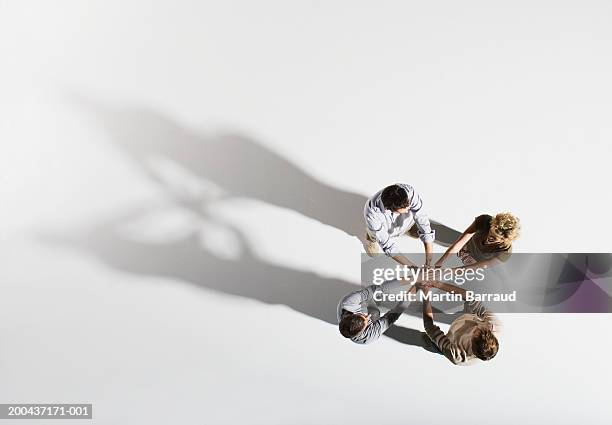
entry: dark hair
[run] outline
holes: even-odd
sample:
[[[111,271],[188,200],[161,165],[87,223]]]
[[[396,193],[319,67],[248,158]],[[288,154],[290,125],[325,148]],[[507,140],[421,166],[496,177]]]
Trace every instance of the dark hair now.
[[[366,324],[366,320],[363,316],[356,314],[346,314],[341,320],[339,324],[340,333],[347,338],[352,338],[360,334],[364,328]]]
[[[382,191],[381,198],[384,208],[394,211],[410,206],[410,202],[407,191],[399,185],[392,185],[387,187]]]
[[[492,359],[497,354],[499,347],[499,343],[492,331],[488,329],[484,329],[474,335],[473,342],[474,355],[478,358],[485,361]]]

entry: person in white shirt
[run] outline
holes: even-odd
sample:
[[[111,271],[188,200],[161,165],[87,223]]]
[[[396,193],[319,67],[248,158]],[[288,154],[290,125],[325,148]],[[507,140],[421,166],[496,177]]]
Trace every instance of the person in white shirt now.
[[[366,241],[365,248],[368,255],[373,256],[383,252],[401,264],[414,267],[416,265],[402,255],[396,243],[398,237],[410,231],[416,224],[419,239],[423,242],[426,256],[425,266],[430,266],[433,252],[433,242],[435,238],[435,232],[431,227],[429,219],[423,209],[423,203],[420,197],[413,187],[406,184],[394,184],[374,194],[366,203],[364,209],[364,216],[366,224]]]

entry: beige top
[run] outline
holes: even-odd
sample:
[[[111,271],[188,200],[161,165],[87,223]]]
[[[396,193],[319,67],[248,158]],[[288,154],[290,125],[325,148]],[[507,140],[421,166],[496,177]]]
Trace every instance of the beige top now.
[[[440,328],[434,324],[426,325],[426,333],[431,340],[439,349],[452,363],[457,364],[466,365],[471,364],[476,357],[472,350],[472,336],[474,331],[479,328],[486,329],[490,329],[497,338],[499,336],[500,324],[492,313],[484,307],[483,303],[476,301],[472,301],[464,303],[464,310],[466,313],[454,320],[446,335]]]
[[[501,261],[507,261],[512,252],[512,245],[494,244],[489,244],[485,242],[489,232],[491,221],[494,218],[490,215],[483,214],[475,218],[474,224],[475,224],[476,231],[465,247],[466,251],[477,261],[484,261],[495,257]]]

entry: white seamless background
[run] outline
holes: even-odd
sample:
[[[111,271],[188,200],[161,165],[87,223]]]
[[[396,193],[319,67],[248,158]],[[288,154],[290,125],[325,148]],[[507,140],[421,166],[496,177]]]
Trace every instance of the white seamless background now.
[[[521,218],[523,233],[515,252],[611,252],[609,184],[612,147],[612,4],[605,1],[426,2],[406,1],[69,1],[4,1],[0,1],[0,235],[3,251],[0,273],[0,402],[92,402],[94,423],[107,424],[284,424],[404,423],[605,424],[612,414],[609,398],[611,315],[505,315],[500,354],[491,362],[462,369],[427,351],[386,338],[366,348],[345,341],[333,325],[281,303],[262,303],[254,296],[235,296],[226,286],[288,282],[285,295],[335,305],[337,299],[325,299],[326,282],[337,282],[336,288],[359,282],[361,246],[356,238],[282,203],[287,199],[303,199],[349,217],[360,212],[339,210],[333,199],[310,199],[303,182],[309,175],[331,189],[367,196],[391,182],[407,182],[420,191],[430,217],[461,231],[479,214],[511,211]],[[123,148],[135,141],[164,141],[189,161],[183,142],[213,140],[220,134],[235,134],[236,152],[214,160],[229,179],[205,180],[164,155],[153,155],[139,164]],[[101,238],[116,236],[162,254],[142,259],[143,274],[116,266],[123,262],[133,267],[126,247],[113,250],[114,266],[80,244],[77,235],[119,218],[122,225],[100,233]],[[245,169],[270,177],[267,187],[253,186]],[[297,182],[279,203],[268,202],[286,182]],[[402,316],[400,325],[422,330],[419,318]],[[225,184],[239,175],[251,192]],[[404,250],[418,249],[418,242],[405,238]],[[187,278],[188,265],[202,273]],[[177,266],[171,273],[164,269],[170,260]],[[222,266],[235,263],[239,273]]]

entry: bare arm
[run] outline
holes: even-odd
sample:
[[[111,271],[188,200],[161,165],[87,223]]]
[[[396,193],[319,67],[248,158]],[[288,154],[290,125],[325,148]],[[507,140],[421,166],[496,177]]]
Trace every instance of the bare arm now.
[[[435,264],[436,267],[442,266],[445,261],[453,254],[458,253],[473,236],[476,231],[475,222],[473,222],[453,244],[451,244],[443,255]]]
[[[450,284],[438,281],[433,281],[428,283],[430,286],[444,291],[447,292],[461,295],[462,299],[465,299],[466,291],[466,290],[460,287]]]
[[[459,266],[452,269],[467,269],[488,268],[501,263],[501,261],[495,257],[494,257],[487,260],[479,261],[475,263],[469,265]]]
[[[425,251],[425,264],[426,266],[430,266],[433,258],[433,244],[430,242],[423,242]]]
[[[430,301],[424,297],[423,302],[423,318],[425,330],[429,338],[444,355],[446,357],[454,364],[458,364],[466,361],[467,357],[466,352],[455,344],[441,331],[439,327],[434,324],[433,319],[433,313]],[[421,287],[424,294],[428,293],[428,287]]]
[[[423,318],[424,326],[426,330],[431,328],[434,324],[433,319],[433,312],[432,308],[431,303],[428,299],[424,297],[423,302]],[[427,287],[422,287],[423,294],[427,294],[429,291]]]
[[[402,255],[396,254],[391,257],[392,258],[399,263],[406,266],[414,268],[419,268],[416,264],[412,262],[404,256]]]
[[[422,208],[422,200],[415,190],[411,199],[410,209],[413,214],[415,222],[419,232],[419,239],[423,242],[425,254],[425,265],[430,267],[433,257],[433,242],[435,239],[435,231],[431,230],[431,225],[428,217]]]

